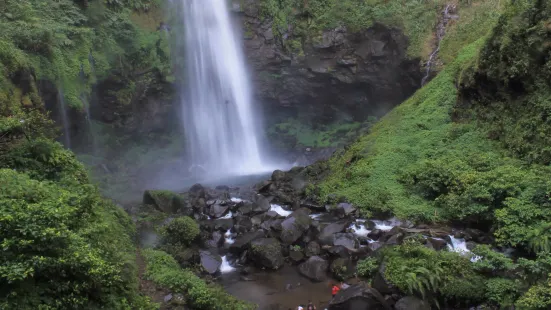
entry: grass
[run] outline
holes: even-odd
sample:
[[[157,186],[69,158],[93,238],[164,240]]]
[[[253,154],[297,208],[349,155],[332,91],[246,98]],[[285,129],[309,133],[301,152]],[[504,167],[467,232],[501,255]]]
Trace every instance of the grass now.
[[[342,145],[358,135],[359,131],[368,125],[357,122],[347,123],[336,123],[323,126],[319,129],[314,129],[310,126],[293,119],[289,119],[284,122],[275,125],[268,129],[268,133],[272,138],[274,140],[281,139],[285,140],[288,138],[296,139],[296,143],[302,147],[334,147]]]
[[[342,196],[367,211],[371,209],[391,212],[403,218],[418,218],[436,220],[439,212],[434,205],[418,196],[412,196],[399,180],[401,173],[408,167],[440,150],[453,146],[449,139],[454,132],[469,132],[455,140],[461,143],[460,148],[472,149],[474,144],[485,149],[485,141],[480,133],[467,131],[466,125],[452,123],[450,113],[456,101],[457,91],[454,82],[454,78],[461,66],[475,55],[483,41],[479,41],[465,49],[456,62],[448,67],[426,86],[420,90],[411,98],[393,110],[371,129],[371,133],[363,137],[343,154],[330,160],[332,174],[320,184],[322,197],[326,198],[330,195]]]

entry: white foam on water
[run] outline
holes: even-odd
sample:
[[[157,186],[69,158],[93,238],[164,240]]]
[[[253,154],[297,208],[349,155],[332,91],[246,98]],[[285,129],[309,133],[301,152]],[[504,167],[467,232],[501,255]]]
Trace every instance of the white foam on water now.
[[[373,221],[375,224],[375,228],[384,231],[388,231],[392,229],[393,227],[398,226],[402,223],[401,222],[395,219],[391,219],[389,220],[384,221],[378,220],[373,220]]]
[[[320,218],[323,214],[311,214],[309,215],[311,219],[315,219],[315,220]]]
[[[363,223],[361,222],[356,221],[356,223],[352,223],[349,227],[351,229],[352,229],[354,234],[358,236],[364,237],[368,237],[367,236],[371,231],[367,229]]]
[[[227,273],[231,272],[235,270],[235,268],[231,266],[227,260],[226,256],[222,256],[222,262],[220,268],[220,272],[223,273]]]
[[[233,214],[231,211],[229,212],[224,216],[220,218],[222,219],[227,219],[232,218]]]
[[[288,211],[282,208],[282,206],[275,204],[271,204],[270,211],[273,211],[277,213],[281,216],[285,217],[289,216],[292,212],[293,211]]]
[[[466,241],[463,239],[458,238],[454,238],[454,236],[450,235],[451,244],[447,245],[449,250],[453,252],[455,252],[465,256],[471,256],[470,260],[472,261],[470,262],[475,262],[481,259],[482,257],[472,254],[472,252],[468,249],[466,245]]]
[[[224,235],[225,239],[225,243],[230,244],[230,245],[234,243],[236,241],[232,238],[231,237],[231,229],[228,229]]]
[[[231,201],[235,203],[238,203],[243,201],[243,199],[235,197],[230,198]]]

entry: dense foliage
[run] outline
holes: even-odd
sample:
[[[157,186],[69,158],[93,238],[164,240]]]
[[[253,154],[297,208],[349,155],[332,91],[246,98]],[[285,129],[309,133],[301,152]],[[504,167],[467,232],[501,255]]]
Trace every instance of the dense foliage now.
[[[240,310],[255,309],[254,306],[240,301],[223,291],[221,287],[206,284],[204,281],[189,271],[181,269],[177,262],[168,254],[162,251],[150,250],[145,250],[143,253],[147,265],[146,274],[148,278],[162,286],[170,289],[175,292],[181,292],[185,293],[186,303],[193,307],[193,309],[201,309],[208,310],[212,309],[229,310]]]
[[[128,216],[123,210],[100,197],[96,188],[88,183],[84,168],[69,151],[63,149],[61,145],[44,140],[35,140],[12,145],[11,151],[0,157],[0,241],[2,248],[0,259],[0,309],[75,309],[79,308],[140,309],[149,308],[149,302],[138,294],[134,248],[131,238],[133,226]]]
[[[165,243],[173,245],[181,245],[185,246],[189,245],[196,239],[200,232],[199,225],[191,218],[187,216],[182,216],[184,217],[179,217],[173,220],[167,225],[163,227],[162,232],[163,238]]]
[[[481,39],[464,47],[455,58],[436,78],[375,125],[369,133],[328,162],[332,173],[311,193],[317,193],[323,201],[347,200],[361,207],[366,214],[390,214],[423,222],[456,222],[484,229],[495,236],[497,245],[515,247],[526,257],[512,260],[483,246],[474,251],[483,258],[474,264],[454,254],[424,249],[421,245],[406,244],[385,253],[386,275],[400,290],[424,296],[446,304],[467,301],[506,306],[515,305],[521,309],[546,309],[551,305],[548,260],[551,247],[551,216],[547,122],[549,88],[550,30],[551,7],[547,1],[512,1],[508,5],[491,33],[478,32]],[[450,37],[449,43],[461,41]]]
[[[38,81],[47,80],[56,85],[61,96],[70,106],[81,107],[86,104],[90,95],[92,84],[112,73],[126,80],[128,87],[116,94],[124,102],[129,94],[141,80],[151,78],[140,74],[151,71],[167,75],[168,65],[168,49],[161,44],[163,38],[160,32],[142,30],[131,21],[132,9],[149,9],[157,5],[150,0],[121,1],[117,0],[102,1],[98,0],[83,1],[63,0],[32,1],[28,0],[8,0],[0,2],[0,27],[5,30],[0,33],[0,94],[7,92],[17,93],[10,100],[27,106],[38,103]],[[0,97],[0,101],[8,99]]]
[[[323,30],[333,29],[340,26],[345,26],[350,32],[358,32],[366,29],[376,23],[380,23],[401,28],[410,40],[408,52],[411,57],[417,57],[428,58],[435,44],[433,32],[442,11],[450,1],[404,0],[261,0],[261,11],[265,17],[273,19],[273,31],[290,51],[302,50],[301,45],[306,42],[316,42]],[[450,27],[451,38],[446,38],[441,48],[445,62],[452,61],[459,49],[465,45],[471,43],[486,32],[499,16],[498,12],[501,5],[499,0],[489,0],[485,1],[458,1],[462,18],[456,23]]]

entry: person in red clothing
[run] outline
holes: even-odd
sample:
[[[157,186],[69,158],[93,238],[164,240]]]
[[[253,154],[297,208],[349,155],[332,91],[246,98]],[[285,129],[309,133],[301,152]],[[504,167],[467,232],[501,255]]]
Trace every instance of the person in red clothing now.
[[[334,284],[332,287],[332,297],[336,297],[334,296],[339,292],[340,288],[337,284]]]

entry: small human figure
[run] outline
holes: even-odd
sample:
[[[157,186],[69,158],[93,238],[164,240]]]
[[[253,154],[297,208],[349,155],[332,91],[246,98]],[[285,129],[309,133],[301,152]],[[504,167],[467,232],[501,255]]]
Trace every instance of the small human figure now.
[[[332,288],[332,297],[336,297],[334,296],[339,292],[340,288],[337,284],[334,284]]]
[[[313,303],[312,304],[311,300],[308,301],[307,310],[317,310],[317,309]]]
[[[304,310],[303,306],[301,305],[300,304],[297,308],[297,310]]]

